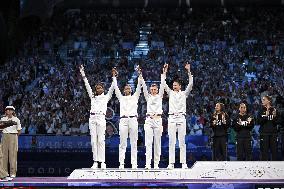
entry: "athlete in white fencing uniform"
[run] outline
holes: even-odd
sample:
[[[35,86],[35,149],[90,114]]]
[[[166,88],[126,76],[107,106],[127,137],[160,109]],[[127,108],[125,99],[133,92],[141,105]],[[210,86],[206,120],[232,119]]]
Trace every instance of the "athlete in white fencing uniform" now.
[[[89,83],[85,75],[84,68],[83,66],[80,66],[80,72],[83,78],[88,94],[91,99],[91,106],[89,122],[89,126],[91,138],[91,141],[93,156],[94,163],[92,167],[94,169],[98,168],[98,162],[101,162],[101,168],[104,169],[106,168],[105,159],[105,137],[106,123],[105,116],[107,108],[107,104],[110,99],[111,99],[114,89],[114,82],[112,82],[112,84],[107,94],[104,94],[104,88],[103,84],[98,83],[95,87],[95,92],[93,92]],[[112,73],[114,77],[115,76],[115,72],[113,71]]]
[[[178,131],[178,138],[180,150],[180,163],[182,163],[182,168],[187,168],[186,159],[186,147],[185,143],[186,127],[186,121],[185,117],[186,111],[186,99],[192,89],[193,83],[193,77],[190,71],[190,64],[186,64],[185,67],[188,72],[189,79],[189,83],[185,90],[186,91],[181,91],[181,86],[179,81],[173,81],[173,90],[170,89],[166,83],[165,78],[166,80],[166,74],[168,69],[168,65],[166,64],[163,70],[163,73],[161,81],[161,85],[164,85],[165,90],[169,96],[169,113],[168,124],[169,146],[169,164],[168,169],[174,169],[175,157],[176,134]]]
[[[151,169],[152,150],[153,138],[154,140],[154,168],[156,169],[160,168],[158,166],[160,160],[161,150],[161,138],[163,129],[162,124],[162,120],[161,116],[163,112],[162,107],[162,100],[164,92],[164,89],[162,84],[159,92],[158,85],[154,84],[153,83],[150,87],[150,95],[148,92],[146,84],[141,74],[142,85],[145,98],[147,102],[147,109],[146,118],[144,126],[145,134],[146,158],[146,164],[145,169]]]
[[[119,168],[124,170],[125,158],[125,154],[127,145],[127,141],[128,135],[129,135],[131,147],[131,160],[132,168],[135,169],[137,168],[137,151],[138,129],[138,123],[137,118],[138,116],[137,111],[138,105],[138,101],[141,91],[141,82],[139,78],[138,77],[138,82],[137,87],[135,92],[132,96],[131,93],[131,86],[127,84],[124,88],[124,95],[122,95],[117,85],[117,82],[115,78],[115,93],[120,103],[120,114],[119,133],[120,137],[119,152],[119,160],[120,164]]]

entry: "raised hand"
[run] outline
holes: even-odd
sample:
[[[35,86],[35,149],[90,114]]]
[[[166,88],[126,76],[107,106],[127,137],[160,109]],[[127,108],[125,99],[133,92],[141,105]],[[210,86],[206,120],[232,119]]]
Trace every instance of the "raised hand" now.
[[[168,70],[168,64],[166,62],[163,67],[163,74],[166,74]]]
[[[225,125],[226,124],[226,120],[224,112],[222,115],[222,121]]]
[[[136,67],[136,71],[137,71],[139,76],[143,75],[142,74],[142,71],[140,66],[139,65]]]
[[[275,118],[276,116],[276,109],[274,108],[272,113]]]
[[[241,125],[241,119],[239,117],[238,124],[239,125]]]
[[[115,77],[118,75],[118,70],[117,72],[116,67],[112,68],[112,76]]]
[[[85,74],[84,67],[85,66],[81,65],[79,67],[80,72],[83,78],[84,76],[85,78]]]
[[[248,121],[249,125],[251,123],[252,119],[250,116],[247,121]]]
[[[213,115],[213,125],[216,125],[217,123],[217,118],[218,116],[217,115]]]
[[[269,116],[269,109],[267,108],[265,116]]]
[[[186,63],[185,68],[189,73],[190,71],[190,64],[188,63]]]

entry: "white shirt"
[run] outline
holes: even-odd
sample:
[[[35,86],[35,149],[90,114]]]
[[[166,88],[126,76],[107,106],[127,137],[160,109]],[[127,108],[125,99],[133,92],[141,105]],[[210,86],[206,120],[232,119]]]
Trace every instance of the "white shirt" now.
[[[195,124],[193,128],[194,132],[195,130],[195,135],[201,136],[202,134],[203,125],[199,123],[200,124]]]
[[[88,78],[85,78],[83,79],[87,90],[88,94],[91,99],[91,108],[90,113],[105,114],[106,114],[107,108],[107,104],[110,99],[111,99],[114,88],[114,82],[112,82],[112,84],[110,88],[109,89],[108,93],[106,95],[103,93],[100,95],[95,96],[87,79]]]
[[[138,105],[138,101],[141,91],[141,82],[139,78],[138,77],[138,82],[136,90],[134,94],[133,95],[123,96],[120,91],[117,85],[117,81],[115,77],[114,82],[114,86],[116,95],[120,103],[120,116],[136,116],[138,115],[137,111]]]
[[[54,130],[54,126],[52,123],[49,127],[47,124],[45,128],[47,133],[48,134],[53,134]]]
[[[3,130],[2,132],[5,133],[17,134],[19,130],[23,129],[21,128],[21,124],[19,119],[17,117],[13,116],[10,118],[9,119],[6,115],[5,117],[3,117],[2,116],[1,121],[9,121],[11,120],[17,123],[16,125],[11,126],[4,129]]]
[[[144,80],[142,80],[142,85],[145,98],[147,102],[147,112],[146,114],[154,115],[155,114],[161,114],[163,113],[162,106],[162,101],[164,90],[163,85],[160,86],[160,89],[158,94],[156,95],[152,95],[148,93],[146,84]]]
[[[186,114],[186,99],[192,89],[193,83],[193,77],[190,72],[188,75],[189,77],[189,83],[186,88],[185,91],[174,91],[169,88],[165,81],[166,77],[165,75],[162,75],[161,81],[161,85],[164,85],[165,91],[168,93],[169,97],[169,114]]]

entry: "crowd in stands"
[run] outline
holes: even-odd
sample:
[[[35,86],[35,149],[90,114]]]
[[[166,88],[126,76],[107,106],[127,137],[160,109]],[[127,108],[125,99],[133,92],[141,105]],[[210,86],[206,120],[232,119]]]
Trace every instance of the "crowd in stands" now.
[[[78,69],[79,64],[84,64],[87,77],[92,87],[98,82],[103,82],[107,91],[112,81],[111,68],[116,67],[119,73],[118,79],[121,89],[131,78],[135,71],[134,67],[139,64],[142,68],[143,76],[148,83],[160,81],[161,68],[165,62],[169,64],[169,72],[167,76],[167,80],[169,87],[175,78],[180,78],[184,86],[189,82],[184,67],[185,62],[190,62],[194,81],[193,89],[187,100],[187,130],[189,135],[209,135],[208,122],[216,103],[220,101],[225,103],[227,112],[231,115],[237,113],[239,103],[245,101],[248,105],[250,113],[256,116],[261,105],[261,96],[265,94],[271,95],[276,106],[283,104],[284,90],[284,12],[282,7],[277,11],[268,8],[250,9],[242,9],[225,10],[221,9],[190,10],[186,9],[174,10],[163,9],[145,10],[140,9],[130,10],[100,10],[56,12],[51,18],[41,23],[37,31],[29,35],[16,56],[9,59],[0,69],[0,111],[4,111],[5,105],[14,105],[22,124],[24,134],[87,135],[90,101]],[[148,55],[140,58],[131,58],[131,49],[123,48],[123,42],[131,42],[135,45],[139,40],[139,28],[148,23],[152,29],[148,37],[150,48]],[[118,126],[119,104],[118,99],[114,96],[109,103],[109,107],[115,112],[112,121],[107,128],[107,138],[117,134]],[[141,94],[139,109],[139,124],[143,125],[146,112],[146,102]],[[168,101],[166,92],[163,104],[164,113],[163,117],[164,135],[167,131],[167,123]],[[153,41],[163,43],[163,47],[157,48],[150,46]],[[139,131],[143,136],[143,127]]]

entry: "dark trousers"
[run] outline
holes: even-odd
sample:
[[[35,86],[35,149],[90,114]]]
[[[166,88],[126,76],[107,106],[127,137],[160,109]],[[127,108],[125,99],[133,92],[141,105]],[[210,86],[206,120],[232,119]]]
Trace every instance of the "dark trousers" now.
[[[227,137],[225,136],[220,136],[216,137],[217,136],[213,137],[212,152],[212,157],[213,161],[227,161]]]
[[[237,138],[236,144],[236,148],[237,160],[240,161],[251,161],[252,159],[252,149],[251,138]]]
[[[269,149],[272,157],[271,158],[272,161],[276,161],[277,159],[277,134],[271,134],[269,135],[260,135],[260,147],[261,155],[260,159],[263,161],[268,161],[270,156]]]

